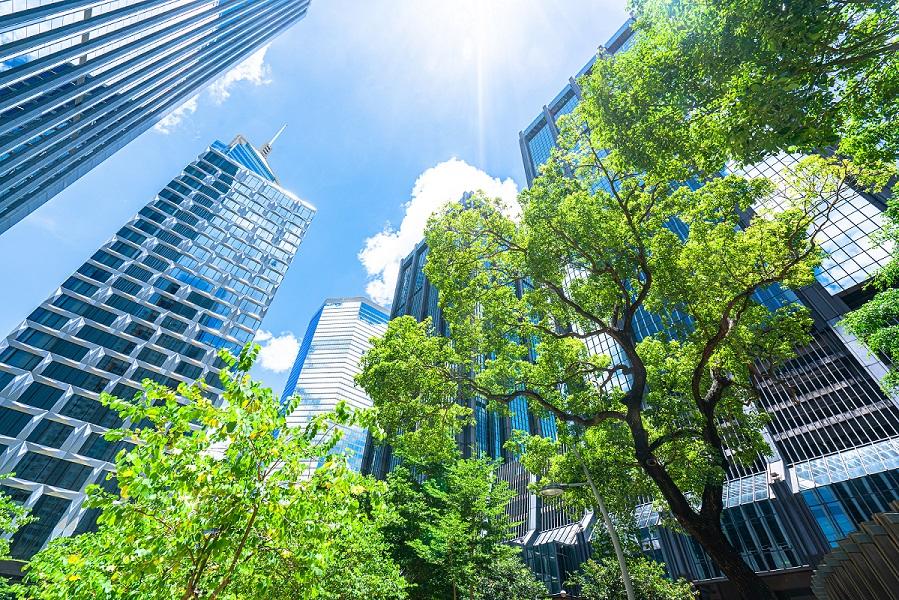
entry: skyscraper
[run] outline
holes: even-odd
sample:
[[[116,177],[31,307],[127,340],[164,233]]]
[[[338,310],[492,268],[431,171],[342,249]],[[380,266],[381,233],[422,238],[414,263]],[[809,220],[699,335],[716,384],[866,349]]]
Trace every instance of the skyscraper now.
[[[526,400],[522,397],[515,400],[509,405],[513,414],[509,418],[488,412],[486,400],[479,398],[465,399],[475,416],[476,425],[465,427],[458,441],[463,456],[485,456],[493,458],[512,458],[503,447],[513,429],[550,435],[555,435],[555,421],[551,418],[540,420],[528,411]],[[417,244],[415,248],[400,264],[396,290],[390,315],[391,319],[403,316],[411,316],[420,322],[430,317],[435,334],[448,336],[448,327],[438,303],[438,291],[427,278],[424,272],[428,251],[427,243],[423,240]],[[389,445],[371,447],[365,462],[365,470],[379,477],[383,477],[398,464]],[[519,283],[519,293],[525,284]]]
[[[387,311],[367,298],[327,298],[309,323],[282,395],[282,404],[295,394],[302,396],[301,405],[286,419],[290,427],[305,427],[317,415],[332,411],[339,401],[346,401],[350,409],[366,409],[373,405],[364,390],[355,385],[354,376],[360,371],[359,362],[362,356],[371,346],[370,339],[382,335],[386,330],[388,319]],[[333,450],[335,454],[350,450],[349,467],[360,472],[367,431],[356,425],[343,428],[343,436]]]
[[[756,300],[773,308],[784,302],[800,302],[810,309],[814,320],[811,344],[797,348],[797,357],[787,362],[776,380],[754,380],[761,406],[772,418],[765,432],[773,454],[749,466],[732,468],[724,493],[725,510],[722,520],[726,534],[751,566],[766,576],[770,586],[805,597],[811,569],[829,548],[899,496],[899,401],[885,395],[877,384],[887,368],[838,325],[843,314],[863,303],[870,293],[863,286],[888,259],[890,251],[868,237],[881,226],[885,200],[879,195],[849,189],[834,207],[818,241],[829,254],[816,274],[817,282],[795,293],[775,288],[757,291]],[[694,580],[708,591],[726,595],[722,575],[694,540],[660,526],[659,514],[645,504],[635,511],[645,552],[664,562],[671,574]],[[555,144],[558,133],[556,119],[574,109],[582,94],[574,77],[519,136],[526,177],[530,186]],[[785,175],[800,158],[781,154],[740,170],[744,175],[771,177],[780,188],[765,204],[775,209],[785,198]],[[659,332],[662,323],[645,310],[634,319],[638,339]],[[633,44],[634,36],[627,22],[604,47],[608,53],[620,52]],[[616,354],[616,349],[603,340],[594,340],[597,352]],[[577,76],[587,74],[594,63],[592,59]]]
[[[114,456],[126,444],[109,442],[102,436],[108,429],[124,425],[118,415],[97,401],[103,391],[130,400],[138,391],[145,378],[170,386],[204,379],[214,399],[220,390],[218,348],[238,350],[254,336],[314,216],[315,208],[280,187],[263,153],[239,135],[229,145],[217,141],[169,183],[18,326],[0,345],[0,472],[16,474],[3,482],[3,490],[30,508],[37,521],[22,528],[12,540],[13,557],[30,557],[51,538],[82,532],[94,525],[96,514],[81,508],[86,484],[115,485],[105,480]]]
[[[29,2],[8,0],[0,2],[0,234],[192,97],[207,84],[306,15],[310,0],[260,0],[248,3],[241,0],[150,0],[113,2],[94,0],[73,0]]]
[[[533,480],[514,455],[503,446],[515,430],[554,438],[557,434],[555,417],[538,418],[528,408],[527,400],[521,396],[510,403],[510,416],[501,416],[488,410],[486,400],[478,397],[460,399],[472,410],[476,424],[465,427],[456,441],[463,457],[483,457],[501,460],[497,475],[508,483],[515,494],[506,509],[511,521],[517,524],[510,542],[522,547],[524,559],[551,592],[559,592],[564,584],[566,575],[589,556],[588,534],[593,522],[593,513],[588,513],[575,520],[558,502],[546,501],[527,490]],[[420,241],[400,265],[390,317],[411,316],[420,322],[430,317],[435,334],[448,336],[448,327],[438,302],[438,291],[430,282],[423,271],[429,250],[425,241]],[[369,435],[362,464],[363,472],[382,479],[400,463],[390,445],[377,445]],[[516,282],[517,293],[522,294],[528,282]]]

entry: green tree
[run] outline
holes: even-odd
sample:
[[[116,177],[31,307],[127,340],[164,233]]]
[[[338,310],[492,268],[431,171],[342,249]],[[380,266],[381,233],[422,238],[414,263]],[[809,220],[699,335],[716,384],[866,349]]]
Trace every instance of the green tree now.
[[[35,520],[35,518],[29,514],[29,510],[20,504],[12,500],[10,496],[4,492],[0,491],[0,535],[4,536],[0,540],[0,560],[7,561],[13,560],[10,555],[11,541],[14,534],[23,526]],[[5,600],[19,597],[22,592],[22,587],[0,576],[0,599]],[[0,480],[12,477],[12,473],[0,474]]]
[[[475,596],[481,600],[542,600],[547,597],[547,589],[543,584],[535,579],[533,574],[522,560],[518,552],[508,554],[499,558],[494,562],[486,566],[478,584],[479,595]]]
[[[606,463],[625,466],[611,477],[643,478],[686,532],[694,537],[747,598],[771,598],[770,592],[732,546],[721,529],[722,493],[726,468],[733,462],[748,464],[767,449],[760,432],[766,416],[756,406],[750,375],[764,376],[794,355],[794,347],[808,340],[809,316],[803,307],[786,302],[774,311],[754,300],[756,291],[803,287],[811,282],[822,254],[809,235],[836,192],[847,185],[848,167],[818,158],[807,159],[794,182],[790,206],[780,212],[760,210],[749,220],[750,208],[759,205],[772,190],[768,180],[749,181],[733,176],[714,179],[697,189],[671,185],[668,178],[630,169],[618,153],[604,154],[594,148],[588,130],[569,130],[565,155],[555,155],[531,189],[521,194],[523,216],[519,223],[504,216],[502,205],[484,198],[473,208],[451,206],[429,223],[425,236],[430,249],[425,273],[438,289],[451,339],[431,335],[430,323],[416,323],[410,318],[395,319],[365,357],[360,381],[374,401],[378,426],[388,434],[415,430],[414,447],[440,455],[471,416],[454,398],[480,395],[502,412],[514,398],[525,397],[532,408],[587,429],[589,436],[610,442],[595,448]],[[633,319],[649,311],[661,321],[660,333],[638,340]],[[587,348],[602,338],[620,349],[611,356]],[[529,288],[520,299],[511,283],[526,281]]]
[[[663,567],[654,561],[641,556],[635,556],[628,559],[628,566],[632,579],[637,600],[695,600],[699,595],[686,580],[681,579],[674,581],[666,578]],[[626,594],[621,579],[619,566],[614,557],[606,557],[598,560],[594,558],[584,563],[579,570],[568,582],[568,586],[580,586],[580,596],[592,600],[626,600]]]
[[[849,331],[858,337],[873,352],[886,359],[891,366],[882,383],[885,392],[893,394],[899,391],[899,372],[896,368],[896,362],[899,358],[899,292],[899,233],[899,198],[893,197],[888,201],[887,222],[879,237],[881,243],[893,245],[891,260],[868,285],[877,291],[874,297],[857,310],[847,314],[843,322]]]
[[[637,38],[631,49],[599,61],[583,83],[585,95],[581,113],[588,116],[596,147],[617,149],[636,169],[666,174],[674,180],[684,180],[687,174],[714,174],[730,160],[746,164],[783,151],[813,153],[829,147],[872,172],[894,173],[899,151],[899,13],[894,0],[800,0],[792,3],[767,0],[705,0],[701,2],[679,2],[675,0],[631,0]]]
[[[229,368],[222,369],[223,405],[217,408],[203,394],[202,385],[180,385],[176,391],[145,380],[143,393],[130,402],[105,395],[100,399],[139,426],[134,430],[114,430],[106,439],[130,439],[138,444],[129,452],[121,451],[116,458],[117,495],[92,487],[87,505],[101,509],[98,532],[56,540],[32,559],[26,574],[30,597],[41,599],[196,599],[289,597],[294,598],[403,598],[405,584],[396,565],[387,557],[378,526],[384,515],[383,485],[350,472],[341,457],[331,457],[309,478],[302,477],[310,462],[326,456],[337,439],[329,433],[339,423],[348,424],[352,417],[343,405],[303,430],[287,429],[285,416],[297,406],[298,397],[282,408],[269,389],[250,379],[248,372],[259,348],[247,346],[238,358],[221,353]],[[343,576],[349,585],[339,591],[337,579]]]
[[[826,150],[854,161],[854,184],[877,190],[884,187],[896,173],[899,156],[899,14],[895,0],[801,0],[793,3],[764,0],[705,0],[701,2],[680,2],[673,0],[631,0],[636,38],[632,49],[598,61],[589,77],[583,80],[584,96],[577,122],[589,122],[594,147],[614,148],[636,168],[666,174],[675,180],[717,172],[730,161],[747,165],[779,152],[817,153]],[[899,355],[896,321],[899,316],[899,293],[894,289],[899,278],[899,263],[894,259],[873,284],[881,292],[860,310],[848,316],[845,325],[874,351],[891,360]],[[899,207],[894,197],[888,204],[889,228],[882,240],[896,241]],[[887,390],[896,391],[899,378],[893,369],[884,383]]]
[[[446,462],[419,466],[414,472],[402,465],[388,476],[388,502],[395,519],[384,528],[384,535],[391,545],[394,558],[412,585],[410,597],[423,599],[442,598],[465,598],[471,600],[491,600],[496,597],[523,600],[542,598],[546,589],[536,581],[521,561],[518,549],[505,543],[512,537],[512,526],[506,513],[506,506],[514,494],[505,482],[497,478],[494,463],[484,460],[459,458]],[[502,593],[495,597],[491,591],[500,589]]]

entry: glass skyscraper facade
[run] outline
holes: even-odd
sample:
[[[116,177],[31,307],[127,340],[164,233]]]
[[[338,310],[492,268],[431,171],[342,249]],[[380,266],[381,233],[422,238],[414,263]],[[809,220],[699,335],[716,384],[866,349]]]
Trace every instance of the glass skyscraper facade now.
[[[510,416],[504,416],[488,411],[486,400],[479,397],[459,398],[459,402],[469,407],[473,413],[476,423],[465,427],[456,441],[463,457],[485,457],[501,460],[496,474],[508,483],[515,494],[507,507],[510,520],[517,524],[510,542],[522,547],[524,558],[552,592],[561,591],[566,575],[589,556],[588,532],[592,526],[593,516],[590,512],[575,521],[557,499],[545,499],[529,492],[528,486],[534,479],[504,446],[515,430],[556,438],[556,423],[554,417],[538,418],[529,410],[525,397],[517,398],[510,403]],[[411,316],[420,322],[430,317],[435,334],[448,336],[448,327],[438,303],[438,292],[425,275],[423,270],[428,256],[428,245],[422,240],[400,265],[390,317]],[[399,464],[390,445],[377,445],[369,435],[363,458],[362,471],[382,479]],[[515,283],[517,293],[521,294],[529,283],[521,281]]]
[[[139,391],[142,380],[149,379],[173,387],[182,382],[205,381],[213,401],[220,393],[218,349],[237,351],[254,336],[315,214],[315,208],[281,187],[261,153],[239,135],[229,145],[217,141],[170,182],[0,343],[0,472],[16,474],[2,483],[4,491],[30,508],[37,521],[22,528],[12,540],[12,556],[27,559],[53,537],[76,534],[93,527],[97,514],[82,508],[85,486],[92,483],[113,486],[105,477],[114,468],[110,461],[127,443],[105,441],[106,429],[130,425],[97,401],[102,391],[130,400]]]
[[[725,510],[723,522],[726,533],[748,563],[765,576],[773,588],[794,594],[794,598],[810,598],[808,586],[810,570],[835,543],[899,497],[899,406],[896,399],[886,396],[878,385],[887,368],[838,325],[842,315],[864,302],[871,292],[863,287],[876,270],[887,262],[890,248],[871,240],[870,235],[881,227],[886,203],[880,195],[847,189],[834,205],[817,240],[828,255],[816,274],[817,282],[795,293],[775,287],[757,291],[755,300],[773,308],[786,302],[800,302],[811,310],[814,321],[811,344],[797,348],[797,357],[787,362],[775,379],[754,379],[760,405],[772,418],[765,432],[773,453],[751,465],[732,467],[724,493]],[[635,511],[645,552],[666,564],[669,573],[701,583],[707,592],[727,593],[718,586],[723,576],[694,540],[665,528],[650,505],[642,505]],[[582,94],[574,77],[519,136],[527,182],[531,185],[559,135],[555,120],[575,107]],[[778,190],[755,209],[777,209],[789,194],[785,176],[797,163],[799,156],[779,155],[736,171],[745,175],[771,177]],[[626,50],[635,40],[627,22],[604,47],[610,54]],[[660,332],[660,321],[645,311],[635,317],[635,329],[640,338]],[[594,351],[620,358],[618,350],[605,338],[588,340]],[[594,61],[589,62],[577,76],[588,73]]]
[[[538,420],[528,411],[525,399],[520,397],[510,404],[511,415],[505,418],[487,411],[486,400],[480,398],[459,399],[472,409],[476,423],[464,429],[458,441],[463,456],[486,456],[492,458],[511,459],[510,454],[502,448],[514,429],[544,435],[555,435],[554,419]],[[403,316],[411,316],[420,322],[430,317],[435,334],[448,336],[448,326],[439,307],[437,290],[429,281],[423,271],[429,250],[426,242],[420,241],[416,247],[400,264],[396,290],[390,314],[391,319]],[[365,470],[379,477],[383,477],[396,466],[397,462],[389,445],[371,447],[364,463]],[[519,290],[523,283],[518,283]]]
[[[0,234],[192,97],[207,84],[306,15],[310,0],[0,0]]]
[[[354,377],[360,372],[359,364],[361,357],[371,346],[370,339],[383,335],[387,328],[388,311],[366,298],[328,298],[311,319],[301,343],[299,351],[287,381],[281,400],[283,405],[292,395],[299,394],[302,400],[298,408],[287,417],[288,427],[305,427],[318,415],[332,411],[341,399],[353,410],[372,408],[371,400],[362,389],[355,384]],[[347,452],[349,467],[360,472],[366,442],[367,430],[354,425],[343,428],[343,436],[331,452],[337,454]]]

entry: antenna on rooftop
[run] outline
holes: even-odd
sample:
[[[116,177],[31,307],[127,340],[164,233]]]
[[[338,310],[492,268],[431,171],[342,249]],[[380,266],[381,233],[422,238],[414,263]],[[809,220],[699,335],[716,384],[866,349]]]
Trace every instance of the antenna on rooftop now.
[[[272,151],[272,147],[275,142],[287,127],[286,122],[277,132],[270,141],[266,143],[261,147],[259,151],[263,158],[267,158]]]

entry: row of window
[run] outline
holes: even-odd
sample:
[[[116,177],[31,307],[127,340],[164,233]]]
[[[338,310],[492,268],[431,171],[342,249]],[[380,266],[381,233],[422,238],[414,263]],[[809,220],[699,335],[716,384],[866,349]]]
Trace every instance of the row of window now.
[[[192,227],[213,216],[212,203],[192,190],[211,196],[229,191],[217,179],[197,183],[191,178],[202,173],[199,169],[173,182],[141,216],[119,231],[116,239],[98,252],[62,285],[64,291],[49,308],[39,308],[28,319],[37,326],[29,326],[17,335],[22,343],[74,360],[83,360],[93,344],[122,355],[134,355],[147,366],[137,365],[130,379],[137,381],[147,378],[172,387],[181,380],[157,372],[173,351],[185,358],[174,363],[173,374],[190,381],[202,377],[204,368],[192,360],[203,361],[208,349],[182,338],[193,320],[216,331],[224,330],[243,342],[252,336],[269,296],[262,291],[243,288],[233,291],[220,286],[199,284],[206,281],[188,271],[198,266],[196,259],[209,260],[202,249],[193,257],[182,254],[185,239],[195,239],[201,234]],[[101,355],[95,367],[110,374],[106,377],[41,357],[22,348],[11,347],[0,351],[0,362],[15,367],[34,370],[44,359],[47,367],[35,374],[96,393],[108,387],[110,380],[131,370],[131,363],[111,355]],[[102,427],[122,426],[121,417],[84,393],[78,394],[34,381],[14,401],[45,410],[59,405],[58,414]],[[14,407],[0,407],[0,434],[20,437],[51,448],[80,443],[72,438],[77,428],[51,417],[33,417]],[[23,479],[73,490],[80,490],[93,472],[90,466],[28,451],[12,469]],[[81,456],[110,461],[122,445],[105,441],[101,434],[93,433],[73,452]],[[290,257],[282,252],[284,262],[254,263],[246,279],[266,277],[279,281]],[[38,326],[59,330],[70,320],[63,311],[86,318],[92,322],[66,330],[75,340],[62,339],[42,331]],[[236,344],[207,331],[194,336],[203,344],[240,350]],[[81,299],[95,297],[104,285],[116,291],[104,299],[102,309]],[[119,382],[111,393],[128,399],[138,392],[136,388]],[[186,191],[192,195],[189,211],[178,207],[173,200]],[[58,499],[48,495],[39,499],[34,511],[42,513]],[[161,319],[161,332],[145,323],[118,316],[118,311],[154,324]],[[15,539],[20,549],[24,539],[41,537],[29,529]],[[249,239],[230,243],[246,253],[253,248]],[[217,373],[209,372],[204,379],[213,386],[221,387]],[[168,228],[159,226],[171,214],[181,221]],[[14,375],[0,371],[0,387],[10,383]],[[122,322],[122,334],[105,330],[118,319]],[[179,300],[184,284],[197,288]],[[144,347],[136,340],[151,341],[162,349]],[[218,160],[226,170],[238,171],[230,162]],[[225,316],[236,317],[229,331]],[[150,294],[147,301],[137,301],[144,293]],[[277,285],[264,281],[266,291]],[[150,284],[157,290],[144,292]],[[154,275],[165,270],[167,276]]]

